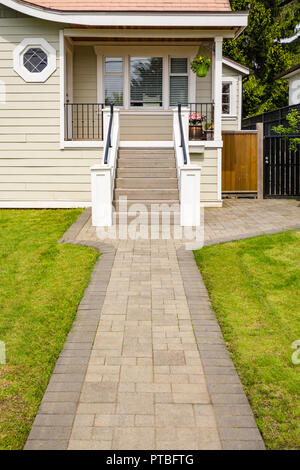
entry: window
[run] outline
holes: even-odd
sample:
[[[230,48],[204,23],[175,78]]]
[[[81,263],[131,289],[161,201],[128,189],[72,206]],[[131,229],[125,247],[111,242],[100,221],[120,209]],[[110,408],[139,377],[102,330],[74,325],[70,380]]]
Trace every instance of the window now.
[[[34,73],[39,73],[43,71],[47,65],[48,63],[48,57],[45,51],[40,48],[29,48],[23,55],[23,64],[24,66],[29,72]]]
[[[130,106],[139,107],[162,107],[162,74],[163,62],[161,57],[143,58],[132,57],[130,60]]]
[[[237,116],[237,79],[234,77],[231,78],[227,77],[223,80],[222,87],[222,115],[226,117],[226,116],[235,117]]]
[[[44,38],[29,38],[23,40],[14,50],[13,55],[14,65],[14,69],[23,80],[27,82],[45,82],[52,74],[56,69],[56,51]]]
[[[188,62],[187,58],[170,58],[170,98],[169,102],[170,106],[177,106],[179,103],[187,105],[188,101]]]
[[[105,102],[106,105],[113,104],[117,106],[123,106],[123,82],[124,84],[123,75],[123,58],[109,57],[105,57],[104,74],[104,80]]]
[[[224,83],[223,81],[222,90],[222,114],[225,114],[229,115],[230,113],[230,106],[231,88],[231,83]]]

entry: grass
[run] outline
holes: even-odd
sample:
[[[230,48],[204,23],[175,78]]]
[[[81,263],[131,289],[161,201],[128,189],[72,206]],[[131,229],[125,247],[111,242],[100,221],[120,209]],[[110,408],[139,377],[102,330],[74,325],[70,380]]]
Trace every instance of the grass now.
[[[0,340],[5,342],[6,348],[7,363],[0,366],[0,449],[22,449],[58,356],[73,322],[78,306],[98,255],[93,249],[70,245],[58,245],[57,241],[78,216],[82,210],[0,210]]]
[[[291,345],[296,340],[300,340],[300,231],[259,237],[242,241],[207,247],[195,252],[195,258],[202,274],[227,345],[253,410],[259,428],[268,449],[300,449],[300,414],[299,410],[300,366],[293,364],[291,358],[293,351]]]

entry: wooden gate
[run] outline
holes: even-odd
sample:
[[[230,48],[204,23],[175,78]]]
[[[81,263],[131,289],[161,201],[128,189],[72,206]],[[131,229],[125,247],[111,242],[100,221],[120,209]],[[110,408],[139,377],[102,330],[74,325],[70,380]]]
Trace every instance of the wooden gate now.
[[[258,176],[258,131],[228,131],[223,133],[222,177],[222,192],[224,197],[232,195],[248,196],[256,196],[258,188],[257,182]]]

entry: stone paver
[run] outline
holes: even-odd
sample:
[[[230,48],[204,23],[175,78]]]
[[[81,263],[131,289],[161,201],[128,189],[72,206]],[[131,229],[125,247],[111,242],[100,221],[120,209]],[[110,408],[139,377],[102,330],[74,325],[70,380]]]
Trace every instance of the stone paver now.
[[[95,268],[89,285],[80,304],[75,322],[58,361],[26,444],[25,449],[248,449],[265,449],[239,379],[225,346],[222,334],[209,301],[207,292],[191,252],[184,249],[180,240],[112,240],[107,244],[98,241],[87,209],[60,241],[95,246],[103,253]],[[300,226],[298,201],[225,201],[223,209],[205,209],[205,243],[209,244],[292,228]]]

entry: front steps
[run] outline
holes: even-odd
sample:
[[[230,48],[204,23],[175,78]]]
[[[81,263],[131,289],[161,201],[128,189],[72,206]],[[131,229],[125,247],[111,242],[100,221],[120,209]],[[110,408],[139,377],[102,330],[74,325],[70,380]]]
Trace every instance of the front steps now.
[[[114,194],[114,205],[117,212],[117,223],[122,214],[121,220],[125,220],[124,215],[124,205],[119,206],[119,199],[126,196],[127,200],[127,207],[125,211],[128,216],[128,223],[138,215],[142,223],[157,223],[157,218],[159,215],[159,220],[168,220],[167,216],[171,213],[170,219],[172,225],[174,222],[174,209],[176,214],[175,221],[178,222],[179,210],[179,201],[178,186],[174,150],[165,148],[155,149],[131,148],[133,149],[119,149]],[[131,205],[139,205],[131,208],[134,212],[130,211]],[[153,212],[151,217],[150,213],[151,207]]]

